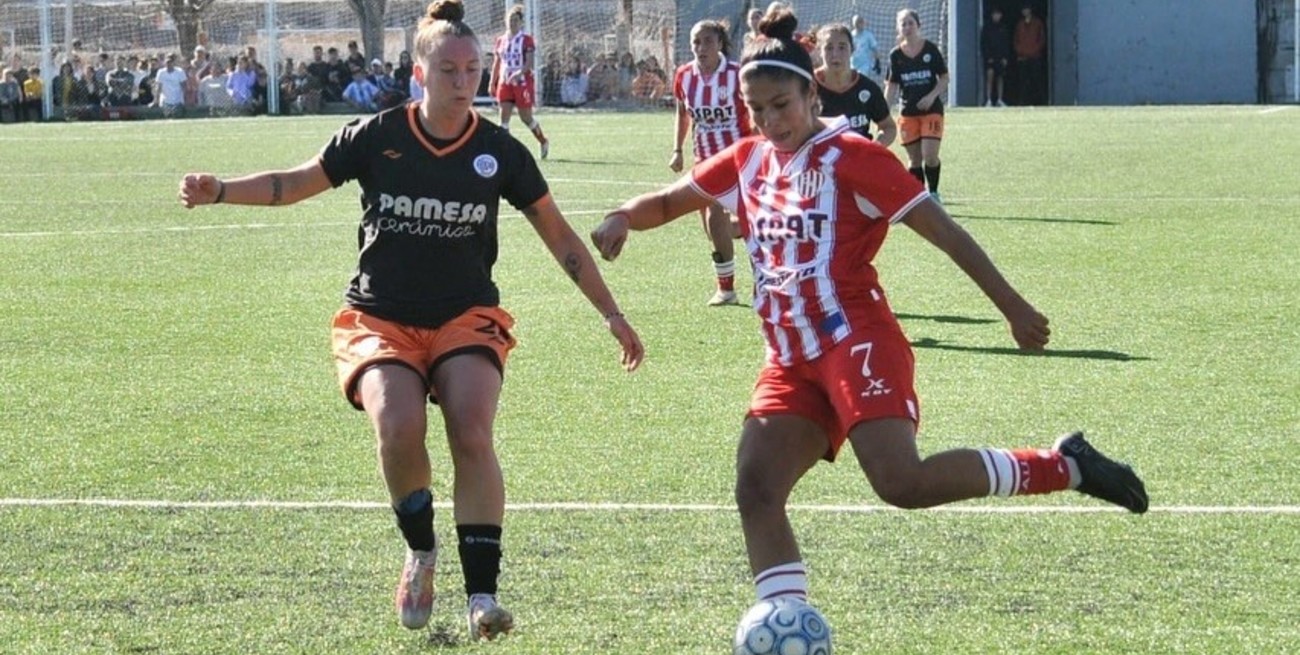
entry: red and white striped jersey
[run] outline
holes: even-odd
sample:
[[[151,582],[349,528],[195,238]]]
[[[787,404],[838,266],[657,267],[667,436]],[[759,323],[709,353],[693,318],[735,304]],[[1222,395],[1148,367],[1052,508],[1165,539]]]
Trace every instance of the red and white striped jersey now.
[[[499,77],[503,82],[513,74],[524,69],[526,55],[535,50],[535,43],[532,37],[525,32],[521,31],[515,35],[503,34],[498,37],[495,43],[494,50],[496,58],[494,65],[498,67]],[[525,72],[532,73],[531,69]]]
[[[701,161],[718,153],[735,142],[751,133],[749,116],[740,94],[739,81],[739,64],[725,60],[711,75],[702,73],[695,62],[680,66],[674,75],[673,95],[692,118],[695,160]]]
[[[841,116],[793,153],[780,153],[760,135],[746,138],[692,169],[692,184],[702,194],[714,198],[738,218],[754,270],[754,308],[762,320],[769,361],[783,366],[813,360],[861,326],[895,321],[871,264],[891,225],[929,195],[924,186],[907,171],[890,151],[852,131],[847,120]]]

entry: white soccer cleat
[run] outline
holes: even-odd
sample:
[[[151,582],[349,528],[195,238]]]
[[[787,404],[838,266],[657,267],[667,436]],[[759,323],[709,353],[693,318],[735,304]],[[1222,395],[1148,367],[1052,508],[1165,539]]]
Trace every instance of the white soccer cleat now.
[[[401,624],[408,629],[420,629],[427,625],[431,614],[435,595],[436,548],[430,551],[420,551],[408,550],[405,564],[396,590],[395,601]]]
[[[734,291],[729,291],[718,289],[708,302],[708,306],[716,306],[739,305],[738,295]]]
[[[497,637],[508,633],[514,628],[513,617],[510,612],[498,605],[495,596],[488,594],[474,594],[469,598],[467,618],[469,631],[473,639],[482,640],[493,640]]]

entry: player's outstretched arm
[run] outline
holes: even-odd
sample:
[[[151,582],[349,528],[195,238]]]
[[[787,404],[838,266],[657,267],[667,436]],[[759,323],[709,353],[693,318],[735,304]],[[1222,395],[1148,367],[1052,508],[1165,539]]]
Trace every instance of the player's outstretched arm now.
[[[188,209],[200,205],[221,203],[251,205],[289,205],[311,197],[331,188],[331,182],[316,158],[293,169],[282,171],[268,171],[231,179],[222,179],[209,173],[191,173],[182,177],[178,194],[181,203]]]
[[[635,370],[644,358],[644,348],[637,334],[620,310],[612,294],[605,283],[591,254],[560,212],[552,197],[548,194],[523,211],[542,240],[565,271],[591,303],[602,315],[607,326],[622,348],[622,365],[629,372]]]
[[[1010,285],[983,249],[966,230],[956,223],[937,202],[927,199],[911,209],[902,219],[908,226],[945,253],[972,279],[1001,312],[1008,322],[1014,339],[1023,350],[1041,350],[1047,345],[1050,335],[1047,317],[1041,314]]]
[[[705,208],[711,203],[712,199],[704,195],[692,184],[690,174],[664,189],[639,196],[623,204],[620,208],[609,213],[602,222],[591,234],[591,239],[603,258],[611,262],[619,255],[627,239],[629,229],[640,231],[652,229],[667,223],[685,214]]]

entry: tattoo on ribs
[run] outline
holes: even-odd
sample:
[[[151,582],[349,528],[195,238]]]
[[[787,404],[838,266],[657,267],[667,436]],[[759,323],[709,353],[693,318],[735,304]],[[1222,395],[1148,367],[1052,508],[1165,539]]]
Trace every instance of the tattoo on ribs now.
[[[271,204],[276,205],[280,204],[283,198],[283,183],[282,178],[278,175],[272,175],[270,179],[272,191]]]
[[[564,267],[569,276],[574,282],[578,281],[582,267],[582,263],[576,254],[570,253],[564,258]]]

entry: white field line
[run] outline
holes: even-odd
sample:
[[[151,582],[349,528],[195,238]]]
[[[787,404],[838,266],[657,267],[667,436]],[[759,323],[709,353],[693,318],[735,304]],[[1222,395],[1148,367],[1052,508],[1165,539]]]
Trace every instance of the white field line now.
[[[1262,115],[1276,113],[1290,110],[1295,108],[1295,105],[1281,105],[1259,110],[1258,113]]]
[[[268,500],[182,501],[91,498],[78,499],[0,498],[0,507],[98,507],[124,509],[232,510],[255,509],[286,510],[377,510],[390,508],[386,503],[363,501],[278,501]],[[549,503],[509,503],[505,509],[515,512],[606,512],[701,513],[736,512],[735,506],[723,504],[611,503],[553,502]],[[1086,514],[1123,512],[1120,508],[1104,506],[1039,506],[1019,505],[997,506],[969,506],[953,505],[927,510],[931,512],[967,514]],[[1268,515],[1300,515],[1300,505],[1243,505],[1239,506],[1152,506],[1149,511],[1153,513],[1215,515],[1263,514]],[[838,505],[796,504],[788,506],[791,511],[802,512],[861,514],[906,511],[882,505]],[[439,502],[433,505],[439,509],[451,509],[451,503]]]

